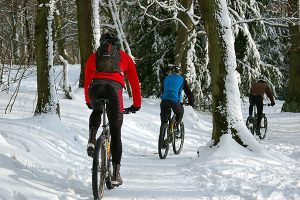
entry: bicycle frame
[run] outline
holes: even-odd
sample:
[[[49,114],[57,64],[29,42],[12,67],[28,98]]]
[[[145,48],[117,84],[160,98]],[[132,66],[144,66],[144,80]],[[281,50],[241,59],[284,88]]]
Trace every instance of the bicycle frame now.
[[[249,116],[246,121],[246,125],[247,127],[253,135],[257,135],[256,131],[257,125],[257,120],[258,116],[257,111],[257,107],[254,103],[253,108],[253,116]],[[268,126],[267,121],[267,116],[266,118],[265,113],[262,113],[262,115],[260,127],[260,134],[258,135],[260,139],[264,139],[266,137],[267,127]],[[263,104],[264,106],[267,105],[269,106],[269,104]],[[263,121],[263,126],[262,124]]]
[[[104,183],[108,189],[112,189],[115,187],[111,184],[110,179],[111,171],[111,163],[110,142],[110,136],[109,123],[107,119],[106,118],[106,105],[108,101],[109,100],[103,99],[99,99],[99,103],[101,103],[103,111],[102,116],[103,114],[102,128],[103,128],[102,132],[98,138],[97,139],[94,156],[93,161],[92,178],[92,182],[94,199],[101,199],[103,195],[104,191]]]
[[[173,112],[173,116],[172,113],[172,111],[171,111],[168,122],[169,124],[169,134],[174,134],[174,130],[175,120],[175,116],[176,116]],[[172,117],[170,116],[172,115]]]
[[[168,153],[170,147],[173,146],[173,151],[175,155],[179,154],[181,151],[183,146],[184,138],[184,125],[181,121],[179,134],[178,136],[178,132],[176,136],[174,129],[175,119],[176,115],[174,112],[172,116],[172,111],[171,109],[169,117],[168,122],[161,125],[159,137],[158,146],[158,152],[159,156],[161,159],[165,159],[167,157]]]
[[[109,162],[110,160],[110,140],[109,142],[110,135],[109,126],[109,122],[106,122],[106,104],[107,102],[106,101],[102,104],[103,108],[103,112],[102,117],[103,115],[102,125],[103,123],[102,127],[103,129],[101,134],[100,137],[104,137],[103,139],[106,141],[104,145],[107,150],[107,158]]]

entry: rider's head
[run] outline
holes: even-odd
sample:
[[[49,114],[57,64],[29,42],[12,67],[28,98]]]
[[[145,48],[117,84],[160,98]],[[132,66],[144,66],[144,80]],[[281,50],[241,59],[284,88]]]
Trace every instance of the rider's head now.
[[[171,73],[180,73],[181,69],[179,65],[173,64],[168,64],[168,68]]]
[[[258,78],[258,81],[265,82],[267,82],[266,77],[264,75],[260,75]]]
[[[111,31],[106,31],[106,32],[102,34],[100,40],[100,44],[101,44],[108,41],[115,44],[116,45],[120,45],[120,42],[118,37]]]

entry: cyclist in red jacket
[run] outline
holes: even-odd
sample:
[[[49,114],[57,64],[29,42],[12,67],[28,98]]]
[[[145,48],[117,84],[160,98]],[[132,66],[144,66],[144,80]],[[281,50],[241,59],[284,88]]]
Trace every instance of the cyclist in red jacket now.
[[[107,107],[107,115],[109,120],[111,136],[111,147],[113,170],[112,185],[122,185],[122,180],[120,174],[120,165],[122,154],[121,129],[123,121],[123,116],[124,110],[123,105],[122,89],[125,85],[124,80],[124,76],[126,74],[132,90],[133,100],[133,105],[124,111],[134,112],[139,110],[141,106],[141,95],[140,86],[135,64],[129,55],[122,50],[119,50],[119,72],[99,72],[96,68],[96,52],[91,54],[86,62],[84,90],[87,108],[93,109],[89,119],[89,138],[87,148],[88,155],[92,157],[93,155],[96,139],[96,135],[101,122],[101,116],[103,112],[101,109],[101,105],[96,100],[100,98],[105,98],[109,100]],[[101,36],[100,42],[111,42],[117,45],[120,45],[119,39],[113,34],[109,33],[106,33]]]

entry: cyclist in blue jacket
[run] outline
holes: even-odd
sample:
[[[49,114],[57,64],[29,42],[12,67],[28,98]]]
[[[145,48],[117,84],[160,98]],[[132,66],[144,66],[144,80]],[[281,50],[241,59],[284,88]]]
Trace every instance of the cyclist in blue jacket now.
[[[169,71],[170,73],[165,78],[162,87],[162,94],[161,98],[162,100],[160,105],[161,111],[160,115],[161,119],[161,124],[167,123],[172,109],[173,111],[176,115],[176,120],[175,129],[179,130],[179,125],[183,117],[184,111],[183,105],[182,102],[182,91],[183,89],[188,99],[188,104],[192,106],[193,106],[194,102],[193,94],[192,93],[188,85],[186,80],[181,76],[181,68],[177,65],[169,65],[170,70]]]

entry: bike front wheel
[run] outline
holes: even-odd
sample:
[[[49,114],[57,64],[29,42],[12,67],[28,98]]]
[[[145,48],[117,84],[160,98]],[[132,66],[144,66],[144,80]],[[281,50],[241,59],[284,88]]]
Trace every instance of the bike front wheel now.
[[[169,145],[168,130],[168,123],[164,123],[166,124],[162,124],[160,128],[160,131],[158,145],[158,152],[160,159],[165,159],[167,157],[169,149]]]
[[[102,199],[104,191],[104,187],[106,180],[105,181],[106,175],[106,167],[107,163],[106,154],[107,154],[105,146],[105,137],[99,137],[96,142],[95,150],[94,154],[92,172],[92,188],[93,192],[94,200],[98,200]]]
[[[255,128],[254,117],[253,116],[249,116],[246,121],[246,125],[250,132],[254,135]]]
[[[261,121],[260,133],[262,134],[258,137],[261,139],[264,139],[266,136],[268,123],[267,122],[267,118],[264,114]]]
[[[181,150],[182,151],[184,140],[185,131],[184,130],[184,124],[182,121],[180,124],[180,129],[178,133],[174,132],[173,149],[174,154],[180,154]]]

